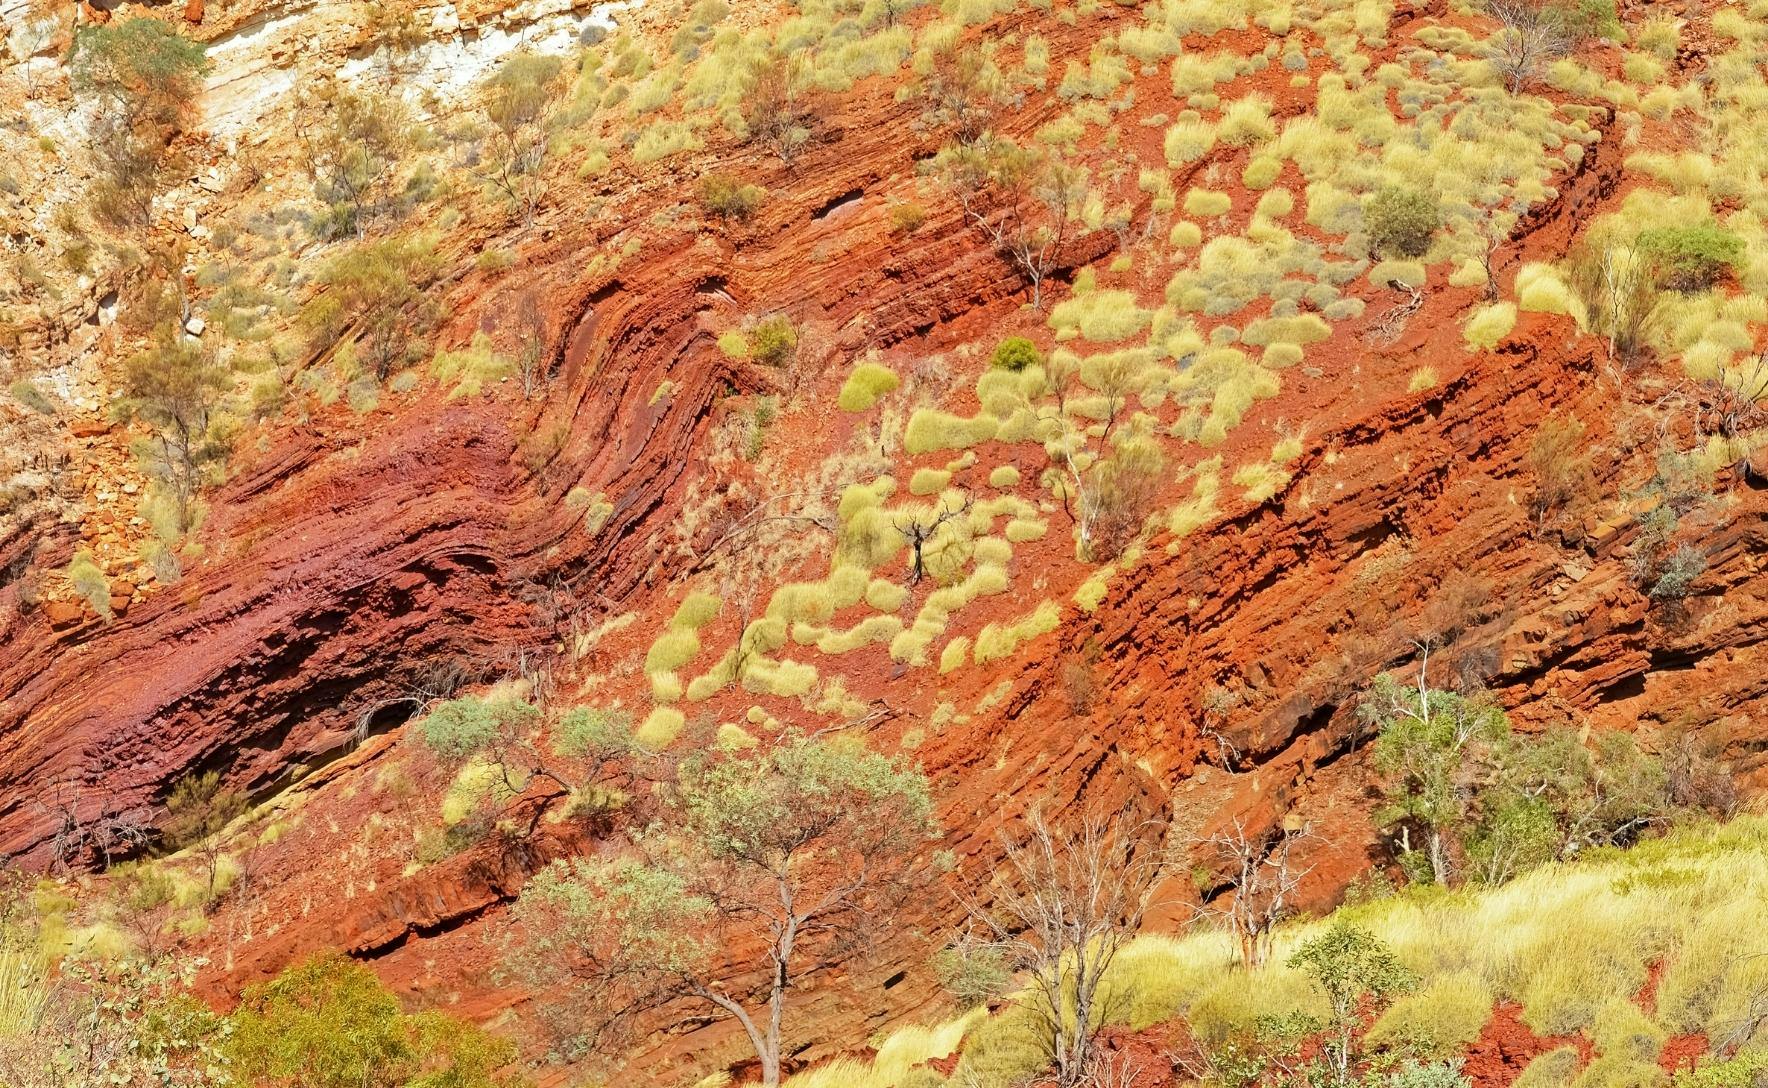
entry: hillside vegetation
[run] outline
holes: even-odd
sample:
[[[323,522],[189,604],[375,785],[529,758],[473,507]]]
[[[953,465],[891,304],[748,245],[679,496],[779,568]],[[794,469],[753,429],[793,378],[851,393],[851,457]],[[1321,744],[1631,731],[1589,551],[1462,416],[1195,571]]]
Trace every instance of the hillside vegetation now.
[[[0,177],[0,1088],[939,1088],[1760,1088],[1768,1017],[1768,689],[1768,0],[649,0],[643,3],[1,4],[6,20]]]

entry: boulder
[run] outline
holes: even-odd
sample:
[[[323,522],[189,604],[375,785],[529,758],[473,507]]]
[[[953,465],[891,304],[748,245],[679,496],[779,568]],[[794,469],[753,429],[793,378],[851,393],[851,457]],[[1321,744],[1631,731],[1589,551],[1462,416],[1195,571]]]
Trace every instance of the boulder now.
[[[85,610],[79,603],[67,601],[53,600],[43,602],[42,607],[44,614],[53,630],[64,630],[77,626],[84,620]]]

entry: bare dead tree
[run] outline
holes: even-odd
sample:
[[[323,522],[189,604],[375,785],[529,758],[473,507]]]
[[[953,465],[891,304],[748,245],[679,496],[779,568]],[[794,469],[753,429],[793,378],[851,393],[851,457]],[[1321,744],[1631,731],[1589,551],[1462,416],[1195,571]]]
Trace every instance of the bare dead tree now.
[[[966,490],[958,507],[951,507],[943,496],[935,506],[927,511],[898,516],[894,521],[894,528],[911,550],[911,584],[918,584],[926,574],[925,553],[926,546],[937,538],[942,527],[969,512],[973,503],[973,496]]]
[[[1406,292],[1409,298],[1398,303],[1386,312],[1372,325],[1367,337],[1371,342],[1383,345],[1391,344],[1399,339],[1411,319],[1422,307],[1425,297],[1423,292],[1397,279],[1390,279],[1385,286],[1393,290]]]
[[[136,852],[147,844],[151,827],[150,812],[145,808],[113,809],[115,798],[109,791],[101,793],[93,813],[81,785],[71,780],[61,780],[50,786],[50,800],[36,799],[38,811],[54,815],[58,826],[51,839],[51,853],[56,867],[65,872],[84,862],[95,861],[107,869],[117,857]]]
[[[1514,94],[1539,75],[1546,65],[1570,53],[1577,39],[1572,22],[1561,6],[1548,0],[1480,0],[1479,9],[1499,22],[1500,28],[1488,44],[1488,59],[1505,78],[1510,92]]]
[[[1768,423],[1768,410],[1762,402],[1768,397],[1768,350],[1750,357],[1733,369],[1701,383],[1701,407],[1699,426],[1704,433],[1723,435],[1728,438],[1737,438]]]
[[[1134,937],[1146,913],[1164,856],[1159,831],[1147,822],[1123,822],[1089,816],[1072,830],[1058,830],[1036,809],[1027,822],[1025,839],[1003,841],[1006,863],[998,874],[990,904],[971,898],[965,903],[972,923],[985,939],[975,947],[991,950],[1025,980],[1024,1006],[1036,1020],[1038,1035],[1061,1088],[1078,1088],[1099,1070],[1096,1035],[1109,1016],[1102,984],[1120,950]]]
[[[1289,912],[1294,893],[1313,866],[1300,867],[1293,856],[1296,847],[1316,836],[1307,825],[1285,821],[1272,828],[1252,829],[1238,813],[1227,826],[1199,840],[1196,848],[1204,863],[1224,875],[1225,891],[1197,909],[1200,916],[1225,918],[1239,946],[1242,963],[1249,970],[1263,966],[1268,959],[1276,926]]]

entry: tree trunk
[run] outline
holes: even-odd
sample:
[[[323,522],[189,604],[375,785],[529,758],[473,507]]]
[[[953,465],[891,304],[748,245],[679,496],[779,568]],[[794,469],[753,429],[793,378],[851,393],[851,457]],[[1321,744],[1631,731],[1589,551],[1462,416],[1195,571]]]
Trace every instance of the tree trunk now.
[[[1433,878],[1438,885],[1448,888],[1452,874],[1443,836],[1440,831],[1433,829],[1430,833],[1429,851],[1433,872]]]

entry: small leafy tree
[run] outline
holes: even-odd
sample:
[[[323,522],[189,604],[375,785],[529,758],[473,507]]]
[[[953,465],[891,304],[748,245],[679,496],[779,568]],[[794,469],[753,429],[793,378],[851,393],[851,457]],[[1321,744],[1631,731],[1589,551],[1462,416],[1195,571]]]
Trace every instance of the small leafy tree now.
[[[541,711],[527,703],[508,698],[488,700],[467,697],[444,701],[433,708],[419,726],[420,735],[446,768],[457,769],[474,760],[494,773],[499,789],[485,793],[511,803],[535,780],[546,780],[570,793],[575,813],[585,816],[620,803],[620,786],[628,784],[633,770],[628,762],[636,751],[627,714],[586,707],[569,709],[551,724],[550,745],[540,741]],[[537,805],[531,812],[526,833],[532,834],[545,809]]]
[[[1033,309],[1042,309],[1042,287],[1069,244],[1086,230],[1080,212],[1088,190],[1086,172],[1049,151],[1021,146],[1007,137],[987,132],[971,142],[958,142],[943,149],[935,159],[934,170],[958,203],[967,219],[988,241],[993,249],[1022,273],[1031,286]]]
[[[817,102],[803,85],[805,79],[800,63],[783,53],[768,53],[750,72],[748,89],[744,99],[743,120],[750,139],[762,143],[790,169],[813,138],[818,117]]]
[[[522,51],[510,55],[486,83],[483,108],[492,130],[480,176],[521,211],[525,225],[531,224],[536,209],[545,192],[545,168],[554,132],[554,121],[565,85],[561,58]]]
[[[1302,945],[1289,959],[1288,965],[1307,974],[1326,998],[1331,1011],[1330,1036],[1323,1049],[1332,1083],[1341,1087],[1353,1083],[1353,1073],[1359,1057],[1356,1036],[1364,1013],[1381,1007],[1414,984],[1414,976],[1380,940],[1366,930],[1340,922],[1320,936]]]
[[[437,314],[437,306],[427,289],[439,268],[432,248],[425,240],[414,238],[391,238],[361,243],[328,263],[317,278],[326,290],[309,303],[302,316],[314,350],[322,350],[353,324],[357,328],[360,358],[380,380],[385,380],[398,365],[421,355],[422,345],[413,341],[428,331]]]
[[[514,1045],[438,1012],[408,1014],[370,969],[339,953],[324,953],[287,969],[274,979],[248,989],[232,1018],[224,1048],[233,1082],[244,1088],[393,1088],[400,1086],[447,1088],[512,1088],[521,1082],[498,1073],[517,1057]]]
[[[231,382],[227,369],[203,345],[174,324],[161,329],[150,346],[129,359],[125,365],[123,385],[128,407],[154,430],[147,458],[150,469],[167,487],[175,505],[178,532],[188,531],[192,523],[194,500],[209,465],[225,457],[227,448],[212,428]]]
[[[1391,186],[1380,190],[1371,197],[1363,211],[1370,242],[1378,252],[1390,256],[1412,259],[1424,256],[1442,225],[1442,212],[1438,201],[1432,195],[1414,189]]]
[[[1636,238],[1627,236],[1618,224],[1609,224],[1586,234],[1572,251],[1568,271],[1568,285],[1584,308],[1587,329],[1606,340],[1609,362],[1624,366],[1633,363],[1646,352],[1668,313],[1657,263]]]
[[[374,219],[390,211],[392,191],[401,160],[410,147],[410,115],[401,101],[395,96],[345,90],[328,83],[315,92],[298,97],[294,114],[294,130],[303,163],[319,199],[327,205],[327,212],[315,226],[316,235],[328,238],[351,234],[361,239]]]
[[[166,155],[187,119],[208,65],[203,45],[181,37],[166,21],[144,15],[100,25],[86,25],[75,32],[69,74],[75,91],[93,101],[90,145],[101,175],[92,195],[98,217],[114,227],[150,228]]]
[[[932,51],[916,61],[916,81],[912,90],[922,101],[922,121],[930,127],[949,129],[956,143],[966,146],[980,140],[988,130],[997,99],[1001,96],[1004,80],[997,66],[978,48],[968,47]]]
[[[1360,705],[1359,714],[1380,730],[1374,745],[1374,764],[1387,781],[1388,805],[1379,816],[1386,823],[1412,822],[1423,829],[1430,877],[1438,884],[1449,885],[1456,876],[1453,850],[1470,817],[1474,791],[1462,767],[1478,750],[1488,748],[1508,735],[1509,723],[1502,710],[1489,700],[1429,688],[1425,682],[1425,665],[1421,665],[1417,685],[1404,685],[1388,674],[1379,677]],[[1417,852],[1407,844],[1406,855]]]
[[[832,965],[859,947],[871,930],[890,927],[899,906],[926,878],[917,861],[934,828],[927,782],[919,772],[848,742],[791,737],[774,747],[690,758],[665,796],[658,828],[643,840],[639,857],[559,861],[532,879],[513,908],[506,961],[514,977],[561,994],[562,1033],[578,1042],[607,1044],[639,1015],[681,1001],[698,1002],[739,1022],[760,1063],[763,1085],[780,1084],[790,997],[806,976]],[[722,956],[743,950],[760,950],[746,982],[721,981]]]
[[[223,786],[217,772],[210,771],[184,777],[175,786],[167,802],[168,818],[163,830],[169,843],[177,848],[189,848],[202,860],[207,878],[206,891],[211,900],[215,896],[220,862],[225,844],[221,834],[232,821],[247,809],[247,799],[241,792]]]

